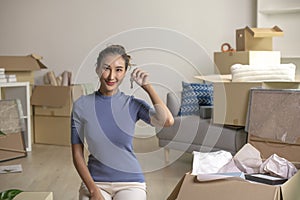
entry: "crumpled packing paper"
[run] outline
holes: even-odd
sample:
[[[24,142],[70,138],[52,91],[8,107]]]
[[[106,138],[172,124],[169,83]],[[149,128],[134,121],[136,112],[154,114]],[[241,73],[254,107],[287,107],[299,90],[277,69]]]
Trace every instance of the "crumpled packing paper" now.
[[[284,158],[280,157],[276,154],[273,154],[260,166],[260,173],[268,173],[279,176],[283,178],[290,178],[297,173],[297,168],[290,162]]]
[[[232,156],[231,153],[226,151],[221,150],[219,151],[206,153],[194,151],[193,154],[193,160],[192,175],[204,174],[211,173],[218,173],[221,168],[232,160]]]
[[[237,167],[243,172],[246,173],[258,173],[260,169],[260,167],[262,163],[261,155],[259,151],[254,147],[251,144],[247,143],[237,152],[233,158]]]
[[[193,160],[192,175],[222,173],[242,172],[250,174],[255,173],[267,173],[289,179],[290,178],[297,173],[297,169],[294,164],[293,164],[284,158],[277,156],[279,155],[274,154],[264,161],[262,161],[260,152],[254,147],[251,144],[247,143],[236,153],[234,157],[228,152],[223,150],[214,152],[203,153],[195,151],[193,153]]]
[[[236,165],[233,159],[230,160],[232,161],[230,161],[221,168],[218,172],[219,173],[229,173],[238,172],[242,172]]]

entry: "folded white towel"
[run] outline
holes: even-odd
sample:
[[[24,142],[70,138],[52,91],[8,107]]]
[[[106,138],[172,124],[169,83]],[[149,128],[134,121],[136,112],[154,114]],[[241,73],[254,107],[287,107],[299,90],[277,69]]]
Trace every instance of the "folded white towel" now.
[[[262,66],[256,65],[248,65],[236,64],[231,66],[232,82],[249,82],[276,81],[294,81],[295,79],[296,66],[294,64],[290,63],[291,64],[282,64],[269,66],[263,65]]]

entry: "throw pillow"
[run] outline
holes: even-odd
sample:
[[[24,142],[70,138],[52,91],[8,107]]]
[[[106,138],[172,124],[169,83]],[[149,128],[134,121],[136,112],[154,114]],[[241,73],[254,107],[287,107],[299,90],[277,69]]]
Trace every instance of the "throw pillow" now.
[[[182,83],[182,87],[181,106],[178,114],[179,116],[192,115],[199,115],[199,107],[204,105],[209,106],[213,105],[213,86],[212,84],[200,83],[188,83],[183,81]]]

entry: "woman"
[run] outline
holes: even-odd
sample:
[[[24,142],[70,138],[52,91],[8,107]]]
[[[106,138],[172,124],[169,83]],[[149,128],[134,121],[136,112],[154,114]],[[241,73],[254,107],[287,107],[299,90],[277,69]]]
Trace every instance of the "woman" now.
[[[146,200],[146,186],[144,176],[140,166],[133,152],[132,142],[135,124],[140,119],[154,126],[171,126],[174,120],[169,110],[157,94],[148,79],[148,73],[138,68],[134,69],[131,75],[131,81],[135,82],[144,89],[149,96],[153,105],[153,109],[145,101],[125,94],[119,91],[119,86],[122,82],[130,65],[130,57],[122,46],[118,45],[111,45],[100,52],[97,61],[96,73],[99,76],[100,86],[99,90],[92,94],[80,98],[73,104],[72,121],[72,132],[71,136],[73,161],[76,169],[82,180],[79,195],[80,200],[90,199],[91,200]],[[90,153],[87,166],[84,156],[84,144],[87,144]]]

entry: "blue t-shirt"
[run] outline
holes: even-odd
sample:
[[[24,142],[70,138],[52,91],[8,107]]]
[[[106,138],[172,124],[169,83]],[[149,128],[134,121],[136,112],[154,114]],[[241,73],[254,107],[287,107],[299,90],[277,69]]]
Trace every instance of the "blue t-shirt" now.
[[[145,101],[138,99],[120,92],[119,92],[112,96],[105,96],[98,92],[85,96],[80,97],[73,105],[73,108],[71,124],[72,128],[71,139],[72,144],[81,144],[85,143],[90,153],[88,163],[88,168],[95,182],[144,182],[145,180],[141,168],[133,151],[133,147],[132,143],[135,127],[135,123],[141,119],[150,125],[150,114],[153,110]]]

